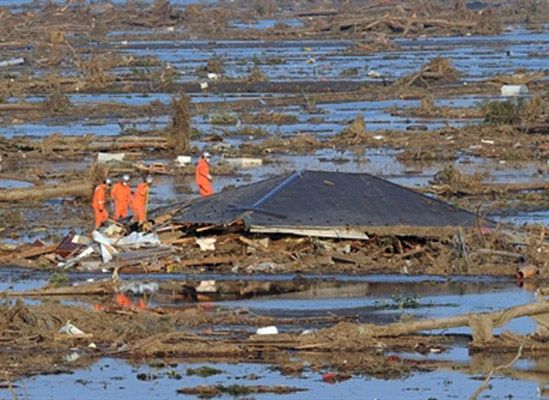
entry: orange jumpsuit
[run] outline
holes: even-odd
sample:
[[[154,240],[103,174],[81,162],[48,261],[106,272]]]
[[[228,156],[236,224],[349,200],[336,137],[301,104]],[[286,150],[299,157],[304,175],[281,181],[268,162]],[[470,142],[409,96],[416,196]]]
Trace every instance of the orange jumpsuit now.
[[[214,193],[213,188],[211,182],[208,178],[209,174],[209,167],[208,163],[205,159],[201,158],[198,163],[196,167],[195,176],[195,180],[199,190],[199,194],[204,197],[212,195]]]
[[[144,223],[147,219],[147,212],[149,196],[149,187],[146,182],[142,182],[136,188],[134,196],[132,205],[134,216],[138,223]]]
[[[98,229],[104,222],[108,220],[108,212],[105,206],[105,201],[107,184],[100,184],[95,188],[92,200],[92,208],[94,209],[95,217],[95,229]]]
[[[130,187],[127,185],[125,185],[121,182],[117,182],[113,187],[111,191],[111,196],[114,202],[114,209],[115,209],[113,217],[115,221],[121,218],[125,218],[128,214],[128,210],[131,204],[131,200],[132,196]]]

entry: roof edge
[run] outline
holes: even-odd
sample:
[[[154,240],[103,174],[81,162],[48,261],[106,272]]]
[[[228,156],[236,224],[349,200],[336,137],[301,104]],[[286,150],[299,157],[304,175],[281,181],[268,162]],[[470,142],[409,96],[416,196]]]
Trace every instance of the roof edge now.
[[[301,236],[309,236],[348,239],[353,239],[368,240],[368,235],[389,236],[393,235],[400,236],[437,237],[447,237],[452,236],[462,229],[466,231],[476,229],[476,227],[458,226],[446,226],[440,227],[400,225],[383,227],[375,226],[336,226],[328,228],[324,226],[272,226],[250,225],[248,228],[251,233],[276,233],[295,234]]]

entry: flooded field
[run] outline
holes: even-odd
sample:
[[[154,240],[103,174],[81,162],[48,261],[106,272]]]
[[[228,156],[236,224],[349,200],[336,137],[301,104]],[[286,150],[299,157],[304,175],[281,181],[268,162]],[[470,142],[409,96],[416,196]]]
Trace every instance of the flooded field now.
[[[549,276],[549,96],[549,7],[544,2],[513,0],[507,2],[323,1],[226,1],[204,0],[76,2],[0,1],[0,344],[0,399],[282,398],[457,399],[549,398],[546,296]],[[370,173],[393,188],[404,187],[400,206],[386,212],[390,200],[378,186],[371,212],[400,215],[420,192],[422,205],[449,203],[476,219],[469,227],[391,224],[361,227],[362,231],[309,229],[291,225],[290,211],[334,203],[342,197],[339,176]],[[123,218],[107,229],[93,230],[92,190],[108,177],[117,180],[128,173],[132,190],[142,175],[153,176],[147,198],[148,220],[135,225],[155,243],[121,245],[136,221]],[[210,153],[212,187],[220,204],[227,195],[225,214],[242,211],[241,221],[217,222],[218,202],[208,207],[203,223],[186,222],[181,215],[200,202],[194,168],[204,151]],[[287,193],[296,171],[327,171],[335,175],[320,182],[339,191],[333,197],[315,198],[315,184]],[[369,198],[353,198],[350,209],[311,212],[309,218],[342,219],[341,211],[357,215]],[[234,194],[260,187],[260,197],[247,204]],[[261,208],[276,194],[289,201],[287,208]],[[263,216],[285,221],[274,230],[253,221]],[[268,190],[258,185],[284,177],[281,184]],[[404,217],[427,218],[419,207]]]
[[[498,365],[510,357],[504,354],[469,353],[465,344],[467,329],[444,330],[445,335],[456,335],[457,341],[450,347],[402,352],[391,352],[386,356],[409,365],[425,365],[425,370],[407,372],[397,377],[378,377],[365,374],[352,375],[337,384],[325,379],[331,371],[331,359],[336,356],[345,362],[361,356],[343,351],[332,354],[299,353],[291,356],[287,362],[299,365],[299,372],[286,372],[283,366],[273,368],[269,356],[261,362],[211,361],[206,358],[157,358],[146,361],[95,356],[83,347],[73,347],[60,353],[61,364],[68,368],[75,362],[74,372],[32,377],[15,381],[12,388],[5,389],[4,399],[16,395],[32,398],[102,398],[113,396],[124,398],[163,398],[176,396],[177,389],[202,385],[222,386],[241,385],[287,386],[304,390],[285,397],[355,398],[363,396],[366,389],[373,398],[400,398],[404,392],[407,398],[422,399],[429,397],[449,399],[472,393],[482,380],[490,365]],[[246,314],[312,321],[278,326],[280,332],[310,332],[330,325],[329,316],[337,316],[363,322],[387,323],[407,317],[428,318],[448,317],[466,312],[490,311],[527,303],[533,300],[535,287],[519,287],[511,280],[491,278],[445,278],[433,276],[364,276],[358,277],[335,275],[321,277],[321,282],[308,291],[291,294],[269,296],[238,301],[224,301],[213,303],[213,309],[234,309]],[[547,359],[535,357],[518,362],[514,368],[495,375],[485,395],[493,398],[516,397],[520,387],[520,398],[546,397],[543,393],[548,380],[544,365]],[[24,277],[25,271],[3,271],[2,289],[20,290],[32,288],[44,282],[45,274]],[[220,324],[215,326],[199,328],[197,332],[214,337],[229,335],[246,336],[254,333],[256,327],[236,324]],[[515,319],[504,329],[526,335],[536,328],[530,319]],[[189,307],[189,303],[157,301],[154,294],[149,300],[150,307]],[[200,279],[241,280],[243,276],[193,276]],[[206,366],[212,370],[212,376],[197,376],[193,371]],[[417,304],[406,306],[398,303],[406,297],[417,299]],[[322,282],[342,282],[338,289],[323,287]],[[273,277],[249,276],[252,281],[266,281]],[[72,275],[71,280],[91,279],[89,274],[84,276]],[[293,280],[294,276],[276,276],[279,281]],[[90,307],[84,298],[79,298],[80,307]],[[263,394],[259,398],[276,398],[281,395]],[[166,275],[156,282],[181,277]],[[147,276],[136,276],[136,282]],[[320,277],[309,276],[304,279],[316,279]],[[232,398],[231,393],[220,397]]]

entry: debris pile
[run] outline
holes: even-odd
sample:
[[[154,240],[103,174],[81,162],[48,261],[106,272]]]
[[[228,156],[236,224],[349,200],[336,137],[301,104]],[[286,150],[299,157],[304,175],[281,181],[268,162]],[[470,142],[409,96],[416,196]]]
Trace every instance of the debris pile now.
[[[419,86],[428,88],[437,84],[453,82],[457,80],[460,76],[460,72],[456,69],[454,67],[451,61],[445,58],[437,57],[422,67],[420,71],[402,78],[397,81],[397,84],[409,86]]]
[[[377,34],[369,35],[366,39],[355,42],[350,48],[346,50],[346,53],[351,54],[357,55],[362,54],[368,54],[373,52],[398,50],[399,46],[392,40],[386,35],[382,33]]]
[[[431,182],[431,189],[437,193],[442,194],[446,194],[461,195],[478,193],[482,191],[484,183],[483,182],[484,177],[481,174],[477,173],[473,175],[467,175],[460,172],[451,164],[435,174],[433,179]]]
[[[378,32],[395,35],[406,36],[418,36],[423,34],[454,35],[479,34],[488,35],[499,34],[502,30],[502,24],[499,16],[490,9],[486,9],[476,12],[468,9],[463,2],[458,1],[453,6],[447,3],[434,2],[415,4],[394,4],[390,11],[380,3],[368,7],[356,7],[352,13],[344,13],[338,14],[331,18],[324,18],[325,22],[317,24],[314,28],[318,31],[323,33],[355,35],[370,32]]]
[[[366,129],[366,125],[363,114],[357,114],[354,120],[345,128],[340,132],[339,136],[347,142],[356,143],[362,143],[365,138],[367,134]]]
[[[187,232],[173,228],[174,224],[168,221],[155,234],[133,233],[125,237],[119,235],[110,237],[95,231],[94,240],[76,235],[70,235],[57,245],[36,244],[32,246],[22,246],[16,249],[0,253],[0,262],[30,266],[68,269],[75,268],[87,270],[118,269],[122,272],[156,272],[197,271],[214,267],[218,270],[252,273],[273,273],[291,271],[297,268],[303,270],[323,268],[334,269],[339,266],[342,270],[351,270],[374,267],[379,256],[388,249],[375,243],[351,241],[340,243],[290,237],[275,239],[265,235],[248,235],[224,232],[222,227],[212,226],[206,231],[202,225],[187,228]],[[211,235],[205,237],[195,236],[205,234]]]

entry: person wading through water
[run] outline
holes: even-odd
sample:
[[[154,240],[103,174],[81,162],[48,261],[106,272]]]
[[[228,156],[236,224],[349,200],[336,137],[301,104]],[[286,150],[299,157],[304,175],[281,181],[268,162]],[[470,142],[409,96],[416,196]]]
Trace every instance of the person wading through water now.
[[[198,162],[196,167],[195,176],[196,185],[197,185],[200,196],[205,197],[212,195],[214,192],[212,185],[212,178],[209,172],[209,164],[211,156],[209,152],[204,152],[201,158]]]

